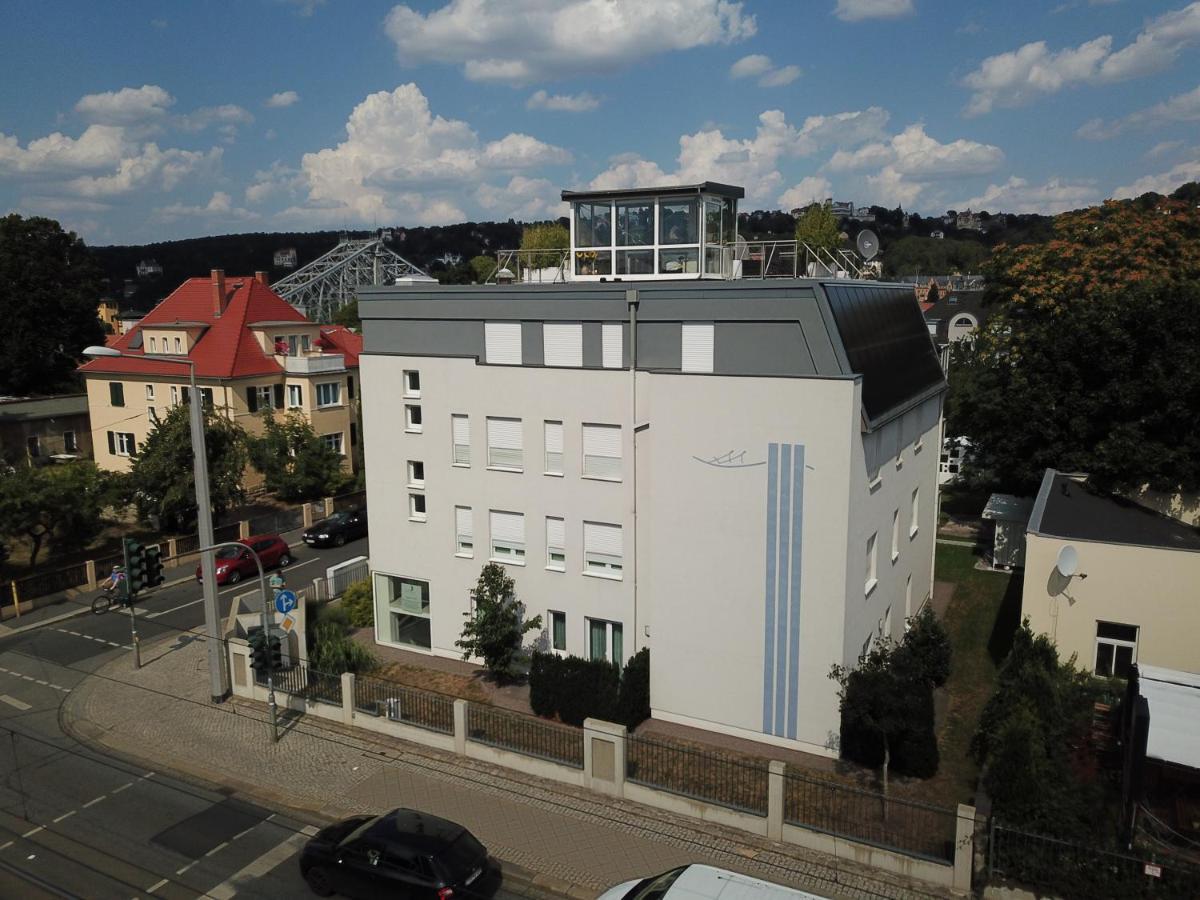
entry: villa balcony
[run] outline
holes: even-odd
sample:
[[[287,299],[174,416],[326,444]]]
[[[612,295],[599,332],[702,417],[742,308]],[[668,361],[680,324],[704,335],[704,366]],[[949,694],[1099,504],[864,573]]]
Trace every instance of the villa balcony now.
[[[286,374],[301,375],[312,375],[338,373],[346,370],[344,354],[318,353],[283,357],[284,366]]]

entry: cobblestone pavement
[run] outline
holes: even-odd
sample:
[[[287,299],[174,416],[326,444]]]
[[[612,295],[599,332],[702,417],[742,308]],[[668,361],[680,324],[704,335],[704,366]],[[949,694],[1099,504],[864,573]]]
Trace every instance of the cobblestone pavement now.
[[[590,897],[606,886],[689,862],[706,862],[837,898],[918,898],[951,896],[950,892],[804,849],[529,776],[429,748],[303,716],[289,717],[279,744],[271,743],[266,707],[239,699],[215,707],[209,700],[205,643],[199,636],[185,635],[144,647],[145,667],[134,672],[128,654],[118,655],[72,691],[61,710],[63,728],[81,740],[156,767],[222,785],[247,797],[331,818],[404,806],[423,809],[465,824],[501,859],[548,877],[575,896]]]

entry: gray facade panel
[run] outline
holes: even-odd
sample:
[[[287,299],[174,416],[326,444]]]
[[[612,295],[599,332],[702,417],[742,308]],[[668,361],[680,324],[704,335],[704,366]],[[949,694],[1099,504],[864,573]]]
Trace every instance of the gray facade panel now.
[[[544,356],[543,331],[541,322],[521,321],[522,364],[526,365],[544,365]]]
[[[799,324],[795,322],[730,323],[721,322],[714,326],[714,371],[719,374],[740,375],[816,375],[817,371]]]
[[[585,322],[582,326],[582,337],[583,367],[602,367],[602,329],[599,323]]]
[[[646,323],[639,321],[638,328],[638,369],[667,369],[680,370],[682,362],[682,335],[681,322],[663,323],[654,322]]]
[[[404,319],[364,321],[364,352],[406,355],[430,355],[484,358],[484,327],[481,321],[439,321]]]
[[[816,303],[799,306],[797,310],[799,321],[817,372],[824,374],[840,373],[850,374],[849,366],[843,367],[839,360],[839,356],[832,341],[820,308]]]

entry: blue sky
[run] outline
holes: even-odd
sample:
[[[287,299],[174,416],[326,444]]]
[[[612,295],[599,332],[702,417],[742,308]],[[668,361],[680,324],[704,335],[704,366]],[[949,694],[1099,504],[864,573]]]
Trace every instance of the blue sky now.
[[[560,189],[717,180],[746,186],[745,208],[788,208],[825,196],[927,212],[966,207],[1049,213],[1200,179],[1200,2],[1145,0],[962,0],[414,0],[401,4],[351,0],[10,3],[0,37],[5,89],[0,92],[0,210],[53,216],[94,244],[142,242],[228,232],[451,223],[468,219],[538,218],[561,214]]]

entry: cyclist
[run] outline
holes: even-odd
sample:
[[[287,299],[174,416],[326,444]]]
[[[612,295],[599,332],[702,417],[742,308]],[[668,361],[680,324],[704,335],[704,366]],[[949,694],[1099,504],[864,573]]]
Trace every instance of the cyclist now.
[[[111,597],[115,593],[119,600],[124,600],[123,592],[121,589],[122,585],[126,580],[126,574],[122,565],[114,565],[109,578],[104,582],[103,592]]]

